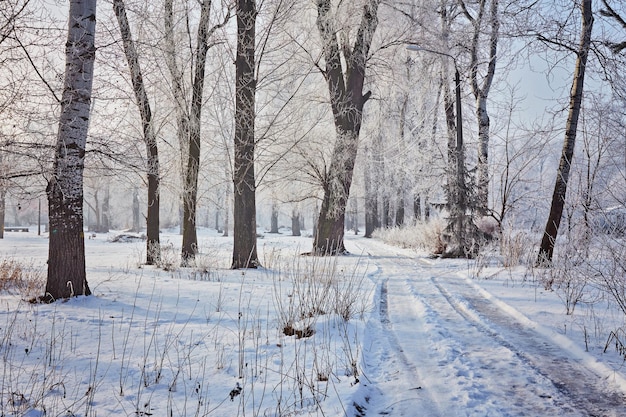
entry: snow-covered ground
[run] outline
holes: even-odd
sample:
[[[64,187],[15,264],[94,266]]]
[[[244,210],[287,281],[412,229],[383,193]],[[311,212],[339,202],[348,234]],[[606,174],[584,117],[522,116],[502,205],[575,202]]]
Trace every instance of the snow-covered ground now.
[[[625,325],[624,317],[603,300],[577,305],[573,315],[566,315],[564,303],[556,292],[547,291],[522,269],[507,270],[496,265],[477,268],[474,261],[436,260],[408,250],[391,247],[378,241],[347,235],[346,246],[352,255],[336,258],[320,258],[298,255],[311,248],[311,238],[265,234],[259,243],[261,270],[229,271],[232,239],[201,229],[198,267],[176,268],[180,237],[172,232],[162,235],[168,270],[142,266],[144,241],[110,242],[113,233],[86,240],[88,280],[94,295],[48,305],[29,304],[16,294],[0,294],[1,415],[8,416],[292,416],[461,416],[626,415],[626,374],[623,357],[611,346],[603,353],[610,331]],[[0,261],[8,259],[24,266],[27,273],[44,275],[48,240],[31,233],[6,233],[0,244]]]

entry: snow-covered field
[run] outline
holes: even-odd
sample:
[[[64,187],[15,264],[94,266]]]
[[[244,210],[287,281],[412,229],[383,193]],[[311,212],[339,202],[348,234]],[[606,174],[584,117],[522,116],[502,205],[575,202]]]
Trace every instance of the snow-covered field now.
[[[229,271],[232,239],[201,229],[198,267],[181,269],[175,265],[181,238],[173,233],[163,234],[167,270],[143,266],[144,241],[110,242],[113,233],[86,240],[88,280],[94,295],[48,305],[29,304],[23,295],[7,292],[0,294],[1,416],[290,416],[461,416],[626,415],[624,358],[611,346],[603,353],[610,332],[625,325],[624,316],[604,300],[578,304],[570,316],[557,292],[548,291],[523,269],[503,269],[495,263],[478,268],[474,261],[434,260],[422,254],[385,245],[379,241],[347,235],[346,246],[352,255],[336,258],[320,258],[298,255],[311,248],[311,238],[266,234],[258,241],[261,270]],[[0,259],[23,266],[25,275],[44,277],[48,239],[36,235],[31,233],[6,233],[0,244]]]

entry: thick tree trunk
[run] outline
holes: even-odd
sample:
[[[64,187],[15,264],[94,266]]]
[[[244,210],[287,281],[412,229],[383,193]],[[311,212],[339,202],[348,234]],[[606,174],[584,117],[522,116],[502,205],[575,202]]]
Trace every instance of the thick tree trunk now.
[[[327,82],[337,136],[331,159],[330,166],[323,183],[324,195],[313,244],[314,254],[329,255],[344,253],[344,228],[345,212],[350,190],[358,146],[358,139],[361,127],[363,107],[371,93],[363,94],[363,87],[365,78],[366,62],[374,33],[378,22],[377,17],[379,0],[370,0],[365,4],[361,21],[353,48],[344,43],[340,49],[334,18],[331,14],[331,0],[317,0],[318,13],[317,26],[322,38],[325,63],[324,75]]]
[[[123,0],[114,0],[113,5],[122,37],[124,49],[130,71],[133,88],[142,123],[144,139],[147,154],[146,167],[148,185],[147,196],[148,205],[147,210],[147,232],[146,265],[152,265],[160,260],[159,218],[160,204],[159,185],[160,177],[157,141],[153,125],[151,108],[145,88],[137,51],[134,43]]]
[[[593,24],[592,5],[592,0],[583,0],[581,8],[582,18],[582,28],[571,92],[568,118],[566,124],[565,137],[552,198],[551,207],[541,243],[537,263],[542,265],[551,263],[556,239],[563,212],[569,176],[575,145],[578,121],[582,103],[586,65],[591,42],[591,36]]]
[[[255,0],[237,0],[237,46],[236,69],[236,94],[234,176],[234,244],[232,269],[247,268],[256,268],[259,264],[257,253],[256,220],[256,185],[254,165],[255,139],[255,96],[256,92],[255,67],[255,34],[257,13]]]
[[[343,243],[344,235],[345,211],[345,202],[340,201],[336,194],[330,191],[325,186],[324,196],[318,217],[314,242],[314,253],[322,255],[332,255],[345,253],[345,248]],[[343,202],[343,206],[338,206]],[[332,198],[335,202],[331,203]]]
[[[47,189],[50,228],[48,270],[44,301],[52,301],[82,295],[91,295],[86,277],[83,220],[83,179],[85,148],[89,123],[95,50],[96,0],[71,0],[70,5],[68,36],[66,46],[66,66],[60,118],[55,155],[53,176],[49,179]]]

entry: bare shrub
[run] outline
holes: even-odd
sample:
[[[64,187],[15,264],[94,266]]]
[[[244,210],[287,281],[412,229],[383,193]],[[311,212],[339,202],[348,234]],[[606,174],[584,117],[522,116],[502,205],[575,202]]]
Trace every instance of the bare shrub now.
[[[578,303],[591,301],[591,299],[587,300],[588,295],[587,288],[589,283],[586,268],[587,264],[584,256],[574,250],[570,246],[556,258],[550,268],[541,270],[539,274],[539,279],[545,290],[553,290],[563,302],[566,309],[566,315],[572,315]]]
[[[607,238],[600,241],[602,253],[604,254],[603,258],[603,262],[596,263],[591,266],[593,283],[610,296],[625,316],[626,314],[626,242],[619,239],[613,239],[609,236],[605,237]]]
[[[364,292],[364,286],[365,275],[358,272],[358,267],[350,271],[340,270],[337,278],[333,280],[333,297],[332,302],[333,308],[333,312],[341,317],[345,322],[355,318],[363,319],[369,307],[370,296]]]
[[[500,240],[500,250],[502,257],[503,266],[508,268],[526,264],[528,260],[533,254],[533,240],[526,232],[503,231]]]
[[[180,257],[177,250],[174,247],[174,243],[168,242],[161,245],[161,255],[157,261],[155,265],[163,270],[172,272],[177,270],[180,262]]]
[[[295,256],[291,264],[284,264],[274,271],[274,299],[279,318],[279,326],[285,335],[299,335],[298,331],[309,334],[307,330],[314,327],[317,316],[325,314],[330,311],[331,289],[336,273],[336,259],[328,257],[305,257]]]

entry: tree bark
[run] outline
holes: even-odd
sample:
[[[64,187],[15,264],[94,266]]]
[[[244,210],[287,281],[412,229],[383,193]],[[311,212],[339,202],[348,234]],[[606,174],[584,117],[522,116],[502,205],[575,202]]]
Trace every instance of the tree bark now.
[[[291,218],[292,232],[292,236],[301,236],[300,213],[296,210],[294,210],[293,209]]]
[[[383,193],[382,202],[382,226],[385,228],[390,228],[393,222],[393,220],[391,214],[391,209],[390,200],[387,194],[388,193]]]
[[[279,227],[278,223],[279,217],[278,209],[276,205],[272,205],[271,218],[271,222],[270,233],[275,233],[275,234],[279,233]]]
[[[256,220],[256,185],[254,163],[255,141],[255,98],[256,90],[255,67],[255,38],[257,13],[255,0],[237,0],[237,46],[236,69],[236,91],[234,176],[234,243],[232,269],[247,268],[256,268],[259,264],[257,253]]]
[[[364,180],[365,202],[365,230],[364,237],[371,238],[374,231],[378,225],[378,195],[374,190],[378,188],[372,183],[373,179],[371,173],[373,159],[366,150],[367,157],[367,161],[364,167]]]
[[[160,260],[160,237],[159,216],[160,206],[159,183],[160,179],[157,141],[153,125],[151,108],[144,83],[138,55],[132,35],[123,0],[113,0],[113,6],[118,22],[123,42],[124,50],[130,71],[133,88],[142,123],[143,133],[147,156],[146,167],[148,187],[147,194],[147,231],[146,264],[151,266]]]
[[[395,226],[398,227],[404,225],[405,219],[405,203],[404,198],[400,197],[397,203],[395,215]],[[404,190],[399,190],[400,193]]]
[[[183,230],[182,253],[182,266],[189,266],[195,258],[198,247],[196,225],[198,181],[201,144],[200,135],[201,130],[200,126],[204,87],[206,58],[209,47],[208,43],[209,21],[212,1],[204,0],[201,3],[201,10],[197,36],[194,73],[192,87],[192,95],[189,120],[189,138],[183,196]]]
[[[569,112],[566,127],[563,147],[557,172],[555,185],[553,193],[550,211],[539,250],[537,263],[541,265],[550,264],[552,260],[557,235],[563,212],[569,176],[575,145],[578,121],[582,104],[585,72],[591,41],[591,36],[593,24],[592,0],[583,0],[581,7],[582,21],[581,37],[578,49],[575,69],[570,96]]]
[[[230,11],[223,22],[209,29],[211,6],[212,2],[208,0],[200,1],[201,7],[195,52],[191,92],[192,96],[189,106],[184,92],[183,72],[179,69],[176,58],[176,44],[174,38],[174,16],[172,0],[165,0],[165,20],[166,61],[171,76],[172,86],[172,91],[176,104],[178,137],[180,146],[182,164],[181,168],[183,187],[182,194],[182,230],[183,238],[181,256],[181,266],[188,266],[192,264],[197,252],[196,214],[197,204],[197,193],[201,144],[200,137],[201,115],[205,75],[205,68],[207,53],[210,46],[208,42],[209,35],[216,29],[226,24],[230,16]]]
[[[173,0],[164,0],[165,60],[170,74],[172,95],[175,103],[175,107],[177,130],[177,136],[181,160],[181,181],[185,183],[185,161],[187,158],[189,143],[189,117],[187,101],[184,91],[183,72],[179,68],[177,61],[176,48],[176,43],[174,39],[174,21]],[[179,208],[180,230],[180,235],[184,234],[184,218],[182,204],[185,195],[184,190],[181,193],[181,207]]]
[[[68,36],[66,44],[66,65],[60,117],[52,176],[48,181],[47,190],[50,228],[48,270],[45,296],[41,299],[49,302],[74,296],[91,294],[86,278],[83,221],[83,177],[85,150],[89,125],[91,98],[95,53],[96,0],[70,0]]]
[[[104,200],[103,198],[102,211],[101,233],[108,233],[110,229],[110,194],[109,185],[107,184],[106,186]]]
[[[418,223],[422,220],[422,216],[421,205],[422,201],[420,196],[419,194],[415,194],[413,200],[413,209],[414,223]]]
[[[132,223],[131,230],[137,233],[141,232],[141,213],[139,200],[138,193],[138,189],[134,186],[132,197]]]
[[[346,205],[348,200],[358,147],[358,140],[362,122],[362,114],[363,108],[371,93],[363,94],[367,57],[378,22],[377,17],[379,0],[370,0],[366,2],[353,48],[344,43],[340,49],[337,38],[338,32],[335,26],[335,20],[331,13],[331,0],[317,0],[318,17],[317,26],[322,38],[325,63],[324,75],[327,82],[336,131],[336,139],[329,168],[323,182],[324,195],[316,229],[316,233],[313,245],[313,253],[323,255],[331,255],[345,253],[344,240],[344,225]]]

